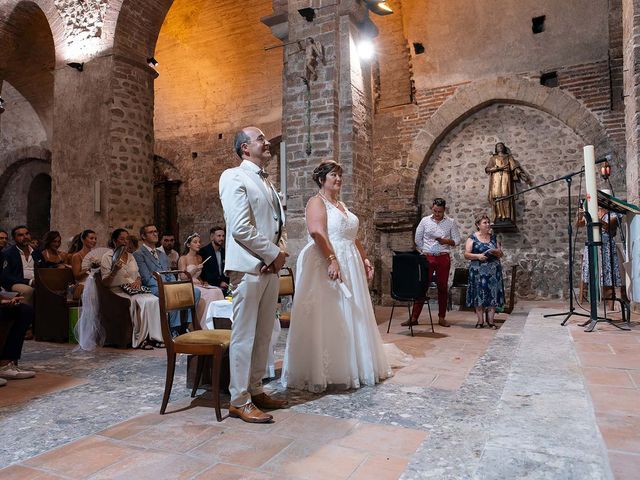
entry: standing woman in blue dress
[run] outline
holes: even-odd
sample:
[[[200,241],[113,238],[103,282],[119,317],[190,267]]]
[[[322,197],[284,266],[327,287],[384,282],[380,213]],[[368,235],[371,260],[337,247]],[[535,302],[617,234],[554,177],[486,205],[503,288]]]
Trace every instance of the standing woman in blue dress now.
[[[494,322],[496,307],[503,305],[505,301],[502,269],[500,258],[504,255],[495,234],[492,234],[489,216],[483,215],[475,223],[477,231],[466,240],[464,257],[470,261],[466,305],[470,307],[474,307],[477,315],[477,322],[474,328],[484,328],[484,310],[488,312],[487,324],[491,328],[497,328]]]

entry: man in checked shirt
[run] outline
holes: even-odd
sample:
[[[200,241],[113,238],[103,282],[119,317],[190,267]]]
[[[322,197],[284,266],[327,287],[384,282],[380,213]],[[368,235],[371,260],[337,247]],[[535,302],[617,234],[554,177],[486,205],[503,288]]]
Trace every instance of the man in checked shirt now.
[[[452,218],[445,216],[446,201],[442,198],[434,198],[432,205],[432,215],[425,216],[418,225],[415,235],[415,243],[418,250],[427,257],[428,267],[427,279],[431,279],[435,270],[438,298],[438,325],[445,327],[451,326],[445,319],[448,296],[448,281],[451,261],[450,256],[451,248],[460,244],[460,236],[458,226]],[[418,318],[424,306],[426,291],[424,296],[415,301],[410,319],[401,325],[406,326],[418,324]],[[430,282],[426,283],[427,289]]]

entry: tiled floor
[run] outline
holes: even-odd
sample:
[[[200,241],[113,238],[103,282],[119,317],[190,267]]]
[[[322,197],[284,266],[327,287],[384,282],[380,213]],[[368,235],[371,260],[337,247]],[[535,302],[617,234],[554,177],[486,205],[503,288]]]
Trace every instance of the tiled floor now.
[[[498,412],[485,401],[497,403],[510,367],[505,360],[517,350],[517,331],[511,332],[508,319],[502,330],[474,329],[474,314],[454,311],[449,316],[452,328],[437,327],[433,334],[429,326],[419,325],[413,338],[399,323],[407,313],[398,311],[389,334],[385,334],[389,308],[376,309],[384,342],[392,343],[414,357],[410,365],[397,370],[393,378],[378,386],[347,393],[319,395],[283,391],[275,381],[267,385],[267,390],[290,398],[291,408],[274,412],[275,422],[267,425],[253,425],[229,418],[217,423],[207,398],[190,399],[184,384],[184,371],[176,380],[168,415],[157,415],[163,382],[163,351],[106,350],[74,357],[70,346],[27,343],[23,365],[38,369],[37,379],[10,383],[0,391],[0,445],[9,445],[18,438],[12,420],[24,424],[30,418],[54,417],[38,431],[38,422],[24,426],[25,436],[31,439],[40,434],[42,447],[28,449],[6,458],[15,458],[12,465],[0,471],[0,479],[53,479],[57,478],[126,479],[342,479],[467,478],[437,474],[425,475],[432,465],[424,465],[433,435],[450,439],[452,446],[471,439],[456,439],[455,432],[467,435],[455,425],[478,422],[472,427],[489,430]],[[636,478],[640,465],[640,329],[625,334],[603,325],[589,335],[573,323],[568,327],[592,399],[597,423],[608,449],[609,461],[617,480]],[[487,479],[487,467],[494,475],[502,466],[491,466],[493,447],[479,443],[477,452],[469,451],[471,458],[487,460],[474,474]],[[85,405],[87,412],[69,418],[52,408],[54,404]],[[563,305],[518,303],[522,325],[528,309]],[[455,446],[442,454],[444,464],[456,459]],[[524,469],[536,458],[522,458],[517,468]],[[552,468],[578,471],[575,466],[559,463]],[[505,453],[495,450],[497,465]],[[62,439],[60,431],[76,430]],[[589,478],[575,474],[563,478]],[[538,454],[539,462],[550,458]]]
[[[630,333],[605,324],[599,324],[596,332],[586,333],[578,326],[574,324],[570,328],[578,356],[593,402],[597,422],[609,452],[610,463],[616,479],[640,479],[640,413],[640,331],[636,325]]]

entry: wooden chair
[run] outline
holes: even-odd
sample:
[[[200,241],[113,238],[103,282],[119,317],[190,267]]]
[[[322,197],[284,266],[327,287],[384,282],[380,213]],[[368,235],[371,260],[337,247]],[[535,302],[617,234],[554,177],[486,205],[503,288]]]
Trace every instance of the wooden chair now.
[[[126,348],[131,345],[133,332],[133,323],[130,312],[130,299],[118,295],[103,283],[101,273],[97,272],[94,276],[98,299],[98,310],[101,324],[105,333],[105,345],[112,345],[121,348]]]
[[[79,302],[75,300],[67,300],[66,292],[68,285],[76,283],[70,268],[36,268],[34,274],[35,284],[34,301],[35,312],[34,327],[34,334],[37,341],[69,342],[69,308],[78,306]]]
[[[165,388],[160,413],[164,414],[170,397],[175,371],[176,355],[180,353],[198,355],[198,367],[192,393],[193,398],[200,383],[204,357],[212,356],[212,391],[217,421],[221,421],[220,396],[219,381],[222,359],[229,347],[231,331],[227,330],[200,330],[197,321],[193,321],[194,330],[173,338],[170,333],[168,313],[172,311],[187,309],[191,310],[192,318],[196,320],[195,293],[190,273],[184,271],[153,272],[158,285],[160,304],[161,325],[163,338],[166,347],[167,357],[167,366]],[[174,274],[178,279],[180,274],[188,280],[178,280],[166,283],[161,276],[166,274]]]
[[[287,296],[291,296],[291,300],[293,301],[295,290],[295,284],[292,270],[288,267],[284,267],[280,272],[279,285],[279,290],[278,297]],[[289,328],[291,317],[291,311],[281,311],[279,319],[282,328]]]

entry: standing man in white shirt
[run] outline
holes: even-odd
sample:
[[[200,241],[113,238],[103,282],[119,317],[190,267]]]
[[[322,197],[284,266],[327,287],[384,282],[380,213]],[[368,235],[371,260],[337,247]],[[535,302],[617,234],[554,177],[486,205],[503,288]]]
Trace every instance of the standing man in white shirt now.
[[[417,227],[415,235],[415,243],[417,248],[427,259],[428,267],[426,288],[427,289],[435,270],[438,298],[438,325],[445,327],[451,326],[445,319],[448,297],[448,283],[451,261],[450,256],[451,248],[460,244],[460,236],[458,227],[455,221],[449,217],[445,217],[446,201],[440,197],[433,199],[432,208],[432,214],[424,217]],[[425,295],[414,303],[411,319],[401,324],[405,326],[418,324],[418,318],[424,305],[426,294],[425,290]]]
[[[235,135],[235,151],[242,161],[238,167],[225,170],[221,176],[219,184],[220,196],[227,228],[225,270],[233,287],[233,321],[229,354],[230,366],[230,400],[229,415],[251,423],[268,423],[274,418],[261,410],[283,408],[287,402],[270,397],[263,391],[262,380],[267,362],[269,346],[274,325],[279,285],[278,273],[283,266],[288,255],[285,250],[284,235],[284,211],[278,195],[264,170],[271,158],[269,148],[270,144],[262,131],[255,127],[247,127]]]

